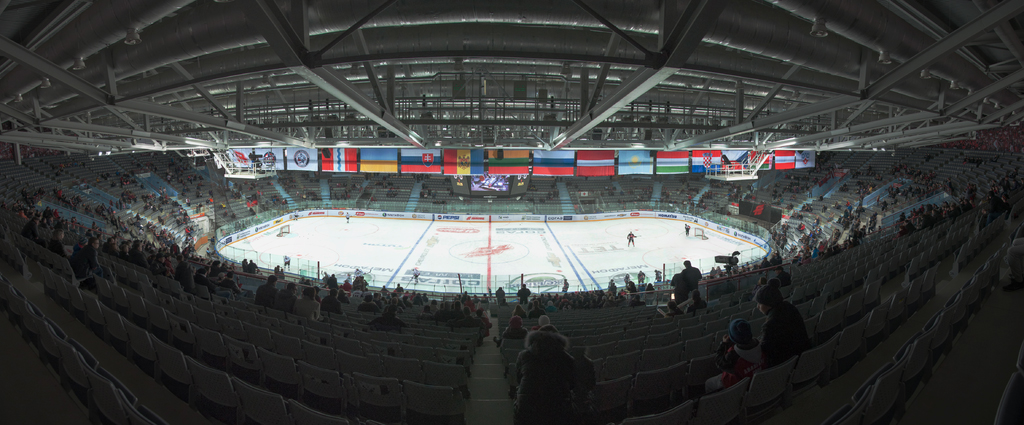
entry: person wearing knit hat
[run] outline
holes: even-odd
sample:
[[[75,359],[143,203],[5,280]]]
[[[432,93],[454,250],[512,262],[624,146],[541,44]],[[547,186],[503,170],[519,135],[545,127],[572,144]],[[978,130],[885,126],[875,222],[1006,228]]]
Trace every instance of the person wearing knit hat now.
[[[754,298],[758,304],[758,309],[768,317],[762,327],[761,345],[765,355],[766,367],[770,367],[780,364],[812,347],[802,316],[797,308],[785,300],[779,288],[779,279],[771,279],[768,284],[762,288],[756,293]]]
[[[542,327],[550,324],[550,319],[549,317],[545,315],[546,316],[541,316],[538,318],[538,322],[537,326],[532,326],[531,330],[535,331],[540,329]]]
[[[738,318],[730,322],[727,335],[725,335],[717,351],[716,360],[716,366],[723,372],[719,375],[708,379],[705,384],[706,394],[730,387],[747,377],[751,377],[757,372],[764,368],[765,360],[761,345],[753,336],[750,324],[744,319]]]
[[[499,348],[505,339],[522,340],[527,336],[528,332],[523,326],[523,319],[518,316],[512,316],[509,321],[509,326],[502,334],[500,339],[494,338],[495,342]]]

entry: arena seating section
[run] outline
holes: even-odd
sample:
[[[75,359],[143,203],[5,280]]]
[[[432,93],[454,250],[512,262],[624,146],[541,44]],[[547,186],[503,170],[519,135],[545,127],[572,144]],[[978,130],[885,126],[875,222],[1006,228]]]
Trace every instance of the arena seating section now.
[[[895,355],[892,362],[876,371],[826,423],[881,423],[900,416],[910,395],[927,382],[933,367],[984,304],[999,279],[999,267],[1007,244],[989,257],[962,288],[946,300],[934,301],[939,263],[955,261],[952,274],[959,273],[1003,231],[1003,219],[978,229],[981,213],[978,209],[899,239],[877,238],[834,256],[791,269],[794,285],[784,288],[784,296],[800,310],[815,348],[723,391],[703,395],[705,380],[719,373],[714,364],[714,350],[733,318],[748,319],[756,336],[765,320],[748,297],[755,275],[719,281],[708,308],[697,316],[660,318],[653,307],[561,311],[549,314],[552,323],[571,340],[573,354],[593,360],[598,381],[592,402],[603,423],[644,424],[677,423],[716,424],[735,419],[753,423],[789,406],[794,399],[844,374],[925,305],[943,301],[942,307]],[[147,374],[202,414],[223,423],[346,423],[358,421],[429,423],[439,420],[461,423],[471,396],[468,385],[479,333],[418,320],[411,308],[398,317],[412,326],[403,333],[370,332],[365,326],[375,315],[356,312],[354,303],[320,323],[243,301],[186,294],[175,281],[101,253],[101,264],[115,273],[108,279],[98,278],[96,294],[80,290],[66,261],[18,234],[24,220],[7,211],[0,213],[4,244],[0,244],[0,257],[27,279],[44,287],[46,295]],[[70,392],[93,416],[114,423],[163,423],[133,396],[131,390],[103,368],[81,344],[69,337],[6,279],[0,278],[0,306]],[[836,154],[830,161],[866,173],[846,183],[855,188],[855,179],[872,179],[899,161],[953,180],[960,189],[973,182],[981,187],[1022,163],[1022,157],[971,152],[936,152],[927,159],[917,150],[912,156],[865,152]],[[109,185],[98,174],[141,169],[143,163],[127,157],[99,160],[61,156],[30,160],[25,167],[0,162],[7,198],[15,200],[21,187],[52,189],[72,179],[102,188]],[[331,199],[350,191],[350,200],[378,199],[375,205],[404,207],[416,182],[412,177],[373,176],[366,182],[356,175],[328,177]],[[574,189],[602,191],[606,208],[651,197],[644,181],[619,181],[623,191],[611,191],[606,180],[576,181]],[[507,340],[501,349],[510,391],[518,384],[514,362],[521,347]],[[320,182],[293,175],[286,186],[292,195],[321,191]],[[437,191],[437,200],[454,200],[439,179],[425,178],[420,187]],[[238,185],[242,199],[258,190],[272,194],[276,189],[262,182]],[[503,327],[511,316],[511,306],[484,305]],[[554,180],[535,179],[538,203],[555,190]],[[171,165],[169,156],[138,157],[160,173]],[[701,185],[677,180],[662,186],[669,196]],[[51,178],[53,164],[76,160],[86,164]],[[795,172],[773,184],[778,187],[802,186],[808,181]],[[1024,379],[1017,373],[1006,390],[1019,400]],[[230,191],[214,189],[217,202],[238,201]],[[727,198],[728,187],[710,187],[711,199]],[[1015,212],[1024,209],[1020,190],[1011,199]],[[882,285],[897,285],[893,295],[880,299]],[[41,275],[31,276],[27,261],[40,263]],[[758,199],[771,199],[770,187],[753,192]],[[824,203],[858,197],[852,190]],[[964,172],[964,158],[983,159]],[[820,170],[808,173],[812,182],[825,176]],[[174,180],[167,182],[178,191],[190,189]],[[226,210],[238,212],[237,202]]]

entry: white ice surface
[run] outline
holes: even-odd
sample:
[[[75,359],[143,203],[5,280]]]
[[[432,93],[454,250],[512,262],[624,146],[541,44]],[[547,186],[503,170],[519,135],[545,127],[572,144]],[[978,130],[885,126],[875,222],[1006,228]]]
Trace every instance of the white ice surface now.
[[[517,287],[522,274],[535,291],[561,291],[562,278],[569,279],[570,291],[605,288],[611,278],[620,286],[625,272],[635,281],[637,271],[644,271],[651,281],[655,271],[665,265],[669,276],[687,259],[707,273],[715,256],[740,251],[743,262],[765,255],[765,251],[741,240],[716,235],[712,230],[705,230],[711,237],[706,240],[684,235],[684,222],[675,220],[643,218],[580,222],[495,222],[491,223],[430,221],[353,217],[348,224],[343,217],[314,217],[290,221],[290,235],[278,237],[277,227],[221,249],[222,254],[237,261],[258,259],[260,267],[271,268],[282,264],[284,254],[291,257],[291,272],[315,273],[317,269],[337,274],[340,280],[357,268],[369,274],[371,285],[392,288],[400,282],[403,288],[454,292],[463,289],[475,294],[499,287]],[[635,246],[627,246],[626,236],[631,231],[637,236]],[[413,268],[420,269],[419,283],[412,281]]]

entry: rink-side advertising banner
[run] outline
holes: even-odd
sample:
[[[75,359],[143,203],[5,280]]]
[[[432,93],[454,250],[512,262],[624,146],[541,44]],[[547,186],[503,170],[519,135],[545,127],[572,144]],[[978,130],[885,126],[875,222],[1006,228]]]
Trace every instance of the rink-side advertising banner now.
[[[322,171],[329,172],[358,172],[358,149],[354,148],[322,148],[320,152]]]
[[[319,154],[316,149],[304,148],[289,148],[285,151],[287,158],[286,169],[290,171],[319,171]]]
[[[594,151],[578,151],[576,155],[577,175],[586,177],[589,176],[611,176],[615,175],[615,150],[596,150]]]
[[[654,170],[654,165],[652,160],[651,151],[641,150],[620,150],[618,153],[618,175],[653,174]]]
[[[401,149],[401,173],[442,174],[442,158],[440,149]]]
[[[383,148],[381,149],[360,149],[360,172],[387,173],[398,173],[398,149],[390,148]]]

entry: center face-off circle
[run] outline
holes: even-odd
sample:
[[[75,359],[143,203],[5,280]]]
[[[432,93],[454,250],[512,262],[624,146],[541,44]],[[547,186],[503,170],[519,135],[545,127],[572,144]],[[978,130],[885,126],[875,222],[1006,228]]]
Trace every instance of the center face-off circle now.
[[[522,244],[506,240],[494,239],[488,247],[486,240],[478,241],[469,241],[456,244],[449,249],[449,254],[454,258],[464,262],[475,264],[487,264],[489,257],[492,264],[499,264],[513,262],[524,258],[529,255],[530,249]]]

